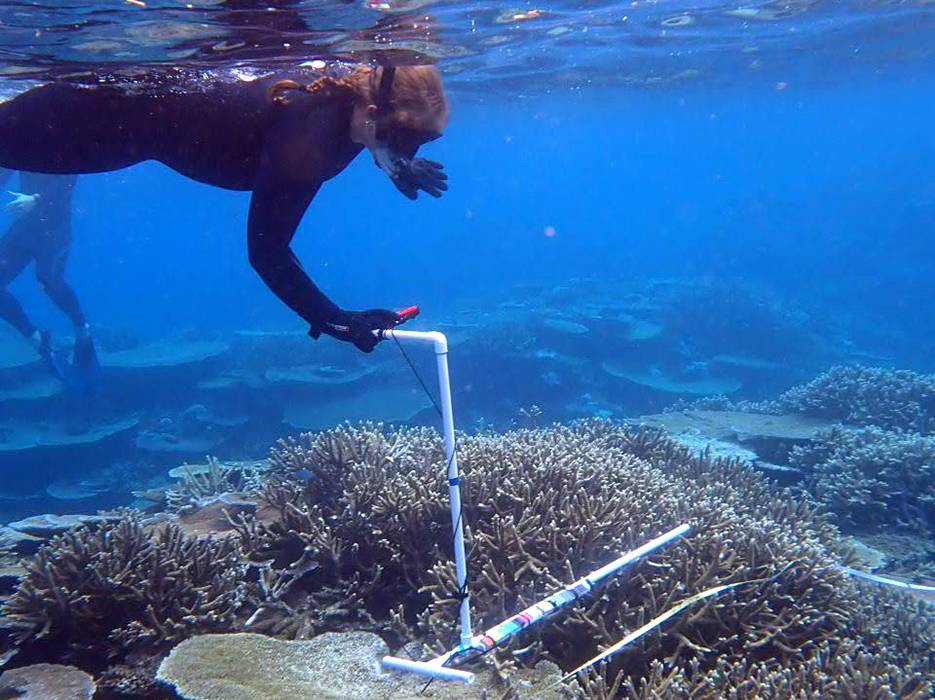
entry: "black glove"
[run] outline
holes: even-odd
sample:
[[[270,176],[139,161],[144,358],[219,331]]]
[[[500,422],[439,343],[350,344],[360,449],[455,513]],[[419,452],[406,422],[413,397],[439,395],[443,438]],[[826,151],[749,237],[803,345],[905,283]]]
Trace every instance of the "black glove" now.
[[[421,158],[415,158],[411,160],[399,157],[395,162],[397,172],[391,179],[402,194],[410,199],[415,200],[420,189],[432,196],[438,198],[448,189],[446,182],[448,176],[444,172],[443,165],[437,162]]]
[[[380,340],[373,331],[394,328],[400,321],[398,314],[393,311],[381,309],[375,309],[361,312],[341,312],[334,320],[311,326],[309,330],[309,335],[317,339],[322,332],[339,340],[353,343],[358,349],[366,353],[371,352]]]

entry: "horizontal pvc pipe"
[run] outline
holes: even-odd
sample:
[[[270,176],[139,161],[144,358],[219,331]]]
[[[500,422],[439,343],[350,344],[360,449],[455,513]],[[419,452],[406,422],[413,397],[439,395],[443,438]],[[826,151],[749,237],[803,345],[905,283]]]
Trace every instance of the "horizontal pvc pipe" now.
[[[447,352],[447,338],[443,333],[436,331],[417,331],[394,329],[386,329],[373,332],[381,338],[395,338],[399,340],[405,340],[425,342],[429,342],[435,345],[435,349],[437,353]]]
[[[443,680],[456,681],[472,685],[475,677],[473,673],[443,666],[437,663],[429,662],[422,662],[390,656],[385,656],[382,660],[383,666],[388,669],[409,672],[428,677]]]
[[[665,544],[687,533],[691,527],[687,524],[682,524],[648,542],[640,547],[631,551],[584,577],[588,582],[595,584],[616,572],[625,565],[642,557]]]

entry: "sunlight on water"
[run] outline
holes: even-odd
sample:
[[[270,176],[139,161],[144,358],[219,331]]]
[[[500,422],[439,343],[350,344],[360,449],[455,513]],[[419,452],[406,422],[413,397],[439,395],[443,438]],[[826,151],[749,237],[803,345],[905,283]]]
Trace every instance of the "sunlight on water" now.
[[[81,72],[104,62],[116,66],[148,63],[226,64],[243,61],[273,65],[308,57],[351,56],[360,59],[382,55],[395,62],[438,60],[453,86],[477,91],[491,86],[559,89],[606,85],[660,86],[691,84],[726,84],[792,81],[834,83],[866,75],[899,75],[917,65],[932,66],[935,14],[927,0],[865,0],[851,3],[805,0],[742,3],[665,1],[606,2],[583,5],[562,0],[545,3],[491,4],[413,0],[372,0],[348,2],[283,1],[264,3],[211,0],[134,0],[123,4],[51,2],[36,6],[5,4],[0,9],[5,76]]]

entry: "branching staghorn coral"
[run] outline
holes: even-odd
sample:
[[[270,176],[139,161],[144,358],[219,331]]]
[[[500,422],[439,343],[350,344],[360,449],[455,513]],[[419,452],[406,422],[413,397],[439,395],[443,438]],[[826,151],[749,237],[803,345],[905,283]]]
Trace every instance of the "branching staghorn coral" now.
[[[630,700],[656,700],[660,698],[690,698],[694,700],[759,700],[766,698],[853,700],[857,698],[877,700],[921,700],[930,696],[930,690],[921,677],[907,676],[902,669],[879,656],[864,652],[852,641],[838,643],[822,642],[809,657],[794,665],[768,660],[743,659],[731,660],[720,658],[706,671],[698,659],[685,666],[670,666],[654,660],[648,675],[638,679],[627,678],[620,674],[610,682],[603,675],[591,674],[577,697],[593,700],[610,700],[615,697]]]
[[[572,426],[461,438],[459,448],[475,624],[478,629],[496,622],[667,529],[687,520],[694,527],[691,535],[631,567],[558,622],[535,627],[521,635],[514,652],[497,651],[501,667],[549,658],[570,669],[687,597],[716,584],[751,581],[731,592],[702,602],[615,657],[606,670],[612,679],[621,671],[636,684],[653,677],[657,664],[699,677],[723,666],[722,677],[745,665],[762,664],[763,673],[803,674],[838,644],[852,643],[856,660],[878,651],[851,620],[864,597],[838,566],[847,559],[835,529],[806,503],[770,491],[765,480],[739,463],[698,458],[655,433],[593,421]],[[275,628],[289,613],[275,605],[288,598],[290,610],[306,616],[324,607],[342,587],[352,594],[333,608],[334,620],[376,624],[421,635],[436,651],[450,646],[460,596],[455,583],[444,459],[440,438],[430,430],[383,431],[378,425],[342,428],[280,445],[271,462],[286,465],[263,497],[279,511],[278,521],[263,525],[242,517],[239,523],[242,546],[255,563],[270,562],[276,576],[287,576],[284,588],[272,577],[256,600],[256,618]],[[905,653],[892,679],[879,658],[869,666],[887,689],[919,681],[913,671],[935,678],[935,664],[916,648]],[[929,645],[935,638],[932,624],[914,631]],[[287,477],[297,472],[312,474],[304,483]],[[325,630],[330,622],[314,617],[311,626]],[[297,580],[288,573],[291,567],[306,571]]]
[[[935,437],[926,437],[919,434],[871,427],[860,429],[835,428],[818,434],[812,442],[794,448],[790,460],[806,473],[808,489],[814,498],[835,513],[843,525],[865,531],[878,531],[881,526],[887,529],[926,533],[935,529]]]
[[[262,496],[264,503],[279,510],[279,521],[260,525],[246,517],[235,518],[243,549],[262,572],[250,628],[292,636],[309,636],[314,632],[344,628],[349,620],[378,629],[390,626],[390,607],[414,596],[412,591],[422,583],[419,576],[440,553],[431,543],[430,529],[438,545],[450,539],[446,492],[428,488],[440,478],[432,461],[442,462],[441,440],[430,430],[411,430],[383,434],[379,425],[367,425],[358,429],[346,427],[281,443],[271,456],[271,483]],[[299,482],[288,482],[288,475],[301,471],[307,478]],[[296,585],[295,573],[301,570],[302,585]]]
[[[917,373],[905,370],[836,366],[807,384],[793,388],[782,395],[778,400],[781,410],[799,412],[832,419],[858,426],[876,425],[880,427],[926,433],[935,431],[935,375]]]
[[[117,522],[74,529],[52,539],[27,566],[27,571],[16,591],[2,607],[6,625],[14,629],[20,643],[42,639],[76,653],[103,652],[117,660],[138,649],[161,650],[197,633],[230,629],[245,595],[245,565],[233,541],[186,538],[175,525],[161,525],[155,530],[146,529],[136,517],[128,514]]]
[[[264,470],[256,467],[247,466],[247,463],[223,463],[213,457],[207,457],[208,470],[204,471],[186,468],[183,464],[180,482],[174,487],[166,490],[166,503],[170,512],[177,512],[201,506],[208,500],[223,494],[247,491],[262,487]]]
[[[873,425],[884,428],[925,433],[935,432],[935,375],[917,373],[912,371],[850,366],[835,366],[806,384],[795,386],[775,400],[755,402],[745,401],[733,401],[724,396],[706,397],[689,401],[681,399],[665,411],[702,410],[738,411],[769,414],[798,413],[839,421],[856,427]]]

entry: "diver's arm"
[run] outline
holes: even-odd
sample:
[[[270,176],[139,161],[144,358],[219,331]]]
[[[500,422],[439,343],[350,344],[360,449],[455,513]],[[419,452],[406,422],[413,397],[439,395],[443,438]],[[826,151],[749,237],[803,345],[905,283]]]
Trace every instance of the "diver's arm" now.
[[[254,190],[250,206],[248,222],[248,251],[250,263],[274,294],[315,329],[337,318],[341,311],[314,283],[305,272],[290,247],[291,241],[305,211],[321,184],[309,185],[267,177],[261,179]]]
[[[250,263],[271,290],[286,304],[309,324],[309,334],[316,339],[323,333],[340,340],[352,343],[363,352],[371,352],[382,337],[373,334],[373,330],[393,328],[403,320],[397,313],[382,308],[359,312],[342,310],[323,293],[306,274],[290,248],[291,239],[308,205],[321,185],[301,186],[297,184],[266,180],[254,189],[248,223],[248,247]]]

